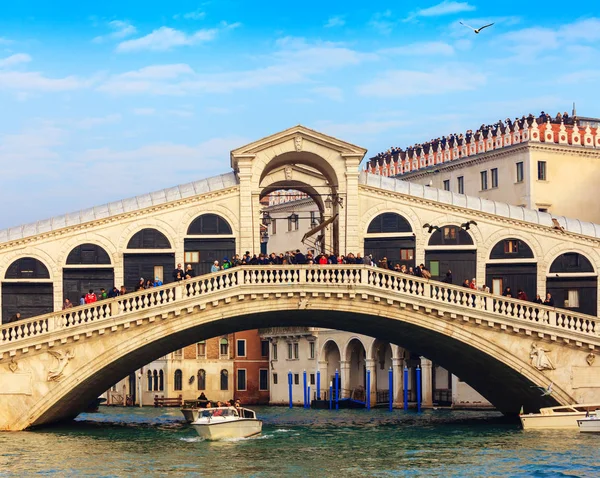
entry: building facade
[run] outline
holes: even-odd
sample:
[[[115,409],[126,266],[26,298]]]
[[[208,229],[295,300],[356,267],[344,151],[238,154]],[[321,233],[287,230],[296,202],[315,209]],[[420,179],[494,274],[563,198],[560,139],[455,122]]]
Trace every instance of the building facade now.
[[[257,329],[233,333],[233,339],[235,346],[234,353],[235,399],[239,399],[243,405],[265,404],[269,403],[269,342],[260,337]]]

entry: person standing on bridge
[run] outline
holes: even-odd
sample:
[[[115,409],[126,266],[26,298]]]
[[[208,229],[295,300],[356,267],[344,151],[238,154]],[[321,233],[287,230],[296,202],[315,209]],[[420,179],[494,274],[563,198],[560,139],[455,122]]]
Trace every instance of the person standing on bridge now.
[[[62,308],[62,310],[67,310],[65,309],[73,308],[73,305],[71,301],[67,298],[65,298]]]
[[[212,266],[211,267],[211,273],[214,273],[220,271],[219,262],[215,260]]]
[[[177,263],[177,268],[173,271],[172,275],[174,280],[177,281],[181,281],[184,279],[185,275],[180,263],[178,265]]]
[[[190,279],[194,277],[195,275],[195,273],[190,264],[186,265],[185,276],[186,279]]]
[[[93,303],[97,301],[97,297],[93,290],[94,289],[90,289],[88,293],[88,294],[85,295],[85,304],[89,304]]]

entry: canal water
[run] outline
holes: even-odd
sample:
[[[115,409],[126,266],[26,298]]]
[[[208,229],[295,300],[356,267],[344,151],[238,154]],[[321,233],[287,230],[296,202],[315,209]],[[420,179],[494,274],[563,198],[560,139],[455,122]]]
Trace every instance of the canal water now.
[[[217,442],[202,441],[191,427],[184,423],[178,409],[101,408],[99,413],[82,415],[70,424],[31,432],[0,433],[0,476],[60,476],[95,477],[170,476],[263,477],[272,476],[301,477],[406,476],[449,477],[483,476],[600,477],[600,436],[581,434],[577,431],[523,432],[518,424],[505,420],[499,413],[438,410],[421,413],[380,410],[311,411],[300,408],[255,407],[259,417],[264,420],[263,433],[259,437],[235,441]]]

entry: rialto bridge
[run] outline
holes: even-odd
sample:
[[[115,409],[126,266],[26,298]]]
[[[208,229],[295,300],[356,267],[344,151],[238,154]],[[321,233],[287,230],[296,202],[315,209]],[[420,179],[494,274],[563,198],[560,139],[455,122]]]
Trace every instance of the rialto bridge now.
[[[199,340],[240,330],[284,326],[314,326],[345,330],[375,337],[407,348],[439,364],[468,383],[506,414],[561,403],[600,401],[600,361],[595,360],[600,341],[600,326],[597,322],[600,226],[470,197],[358,172],[366,150],[299,126],[231,151],[232,173],[0,232],[0,269],[3,324],[0,329],[0,430],[18,430],[73,417],[117,380],[158,357]],[[260,252],[263,231],[261,198],[278,189],[303,191],[315,201],[321,214],[316,249],[383,254],[409,264],[426,263],[439,279],[451,267],[457,283],[472,277],[501,291],[506,286],[526,288],[530,297],[551,290],[559,302],[555,308],[365,266],[245,266],[169,284],[175,263],[192,263],[197,273],[204,273],[212,261],[237,252]],[[161,274],[164,286],[60,312],[63,298],[90,286],[96,288],[126,285]],[[553,383],[553,394],[543,397],[535,386],[546,387]],[[402,359],[394,359],[394,371],[398,385]],[[19,322],[6,321],[16,311],[25,312]],[[394,387],[395,402],[402,402],[401,387]]]

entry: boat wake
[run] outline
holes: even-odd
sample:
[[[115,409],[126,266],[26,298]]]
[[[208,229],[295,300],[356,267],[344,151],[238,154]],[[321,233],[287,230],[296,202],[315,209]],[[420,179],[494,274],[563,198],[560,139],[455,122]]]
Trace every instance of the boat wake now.
[[[217,441],[226,442],[238,442],[242,441],[259,440],[274,438],[274,434],[266,434],[264,435],[256,435],[251,437],[241,438],[228,438]]]
[[[194,443],[201,442],[205,441],[205,439],[201,437],[183,437],[178,439],[187,443]]]

